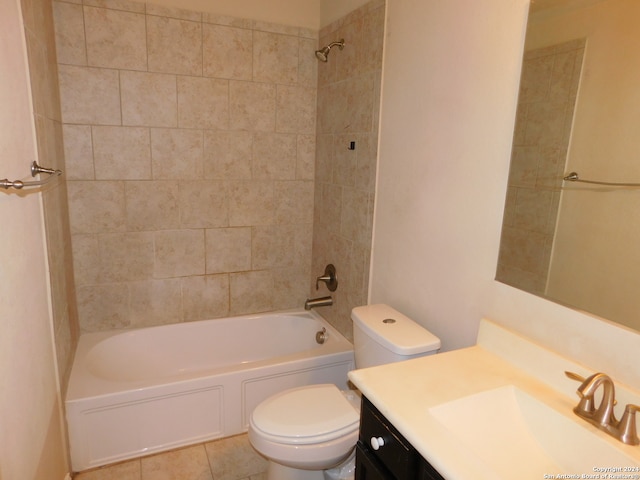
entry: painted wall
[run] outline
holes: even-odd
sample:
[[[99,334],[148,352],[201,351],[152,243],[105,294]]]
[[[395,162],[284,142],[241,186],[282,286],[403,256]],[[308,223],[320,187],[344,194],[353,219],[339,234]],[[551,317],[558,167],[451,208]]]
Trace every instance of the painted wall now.
[[[490,0],[414,1],[389,0],[388,9],[383,85],[378,186],[375,219],[370,301],[390,303],[422,323],[442,338],[444,351],[474,344],[479,319],[487,316],[593,368],[608,372],[620,380],[640,388],[640,335],[594,317],[558,305],[494,281],[507,180],[528,5],[528,0]]]
[[[67,472],[65,452],[62,439],[60,409],[53,343],[52,318],[46,254],[42,198],[39,193],[20,194],[3,190],[0,194],[0,216],[4,225],[0,241],[0,303],[4,312],[0,317],[0,407],[2,428],[0,428],[0,479],[62,479]],[[0,5],[0,71],[12,73],[0,76],[0,142],[2,153],[0,160],[1,175],[13,180],[27,177],[31,160],[37,158],[36,139],[30,85],[24,27],[30,27],[37,10],[26,8],[24,21],[20,13],[20,2],[13,0],[1,0]]]

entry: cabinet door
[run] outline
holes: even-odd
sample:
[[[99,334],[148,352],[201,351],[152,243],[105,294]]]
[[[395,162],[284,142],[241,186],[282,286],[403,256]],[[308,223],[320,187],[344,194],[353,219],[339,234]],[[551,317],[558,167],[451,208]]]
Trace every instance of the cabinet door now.
[[[427,461],[423,459],[420,466],[420,480],[445,480]]]
[[[365,449],[359,441],[356,447],[356,461],[355,480],[396,480],[373,455],[367,451],[366,446]]]
[[[360,440],[369,453],[382,464],[394,475],[388,478],[396,478],[400,480],[418,479],[418,463],[421,457],[410,444],[367,399],[363,397],[361,413]],[[372,439],[377,439],[382,446],[374,450],[368,446],[372,444]]]

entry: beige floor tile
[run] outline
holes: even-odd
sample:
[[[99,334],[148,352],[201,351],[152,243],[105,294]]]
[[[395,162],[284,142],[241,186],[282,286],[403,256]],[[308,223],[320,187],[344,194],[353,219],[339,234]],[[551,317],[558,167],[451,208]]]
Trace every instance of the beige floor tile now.
[[[257,480],[261,479],[260,475],[267,470],[267,461],[252,448],[249,442],[247,434],[244,434],[208,443],[205,446],[213,474],[215,480],[239,480],[249,477],[253,480]]]
[[[141,460],[142,480],[213,480],[206,453],[203,444],[168,452],[144,458]]]
[[[134,460],[83,472],[75,476],[73,480],[141,480],[141,472],[140,459]]]

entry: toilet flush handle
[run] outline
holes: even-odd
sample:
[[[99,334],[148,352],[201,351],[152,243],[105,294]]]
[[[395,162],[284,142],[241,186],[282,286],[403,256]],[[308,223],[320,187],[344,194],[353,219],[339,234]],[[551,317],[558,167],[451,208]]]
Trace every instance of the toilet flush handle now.
[[[385,443],[383,438],[381,437],[371,437],[370,442],[371,446],[375,452],[376,451],[379,450]]]

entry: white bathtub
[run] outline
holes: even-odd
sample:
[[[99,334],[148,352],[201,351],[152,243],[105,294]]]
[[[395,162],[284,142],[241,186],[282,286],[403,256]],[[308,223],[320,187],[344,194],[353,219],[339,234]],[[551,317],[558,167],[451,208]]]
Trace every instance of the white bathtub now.
[[[185,323],[131,330],[81,335],[72,369],[65,402],[73,470],[78,471],[130,458],[240,433],[247,430],[250,413],[265,398],[286,388],[319,383],[333,383],[342,389],[347,387],[347,372],[353,368],[353,345],[314,312],[298,310]],[[316,342],[316,333],[325,327],[329,338],[322,346]]]

